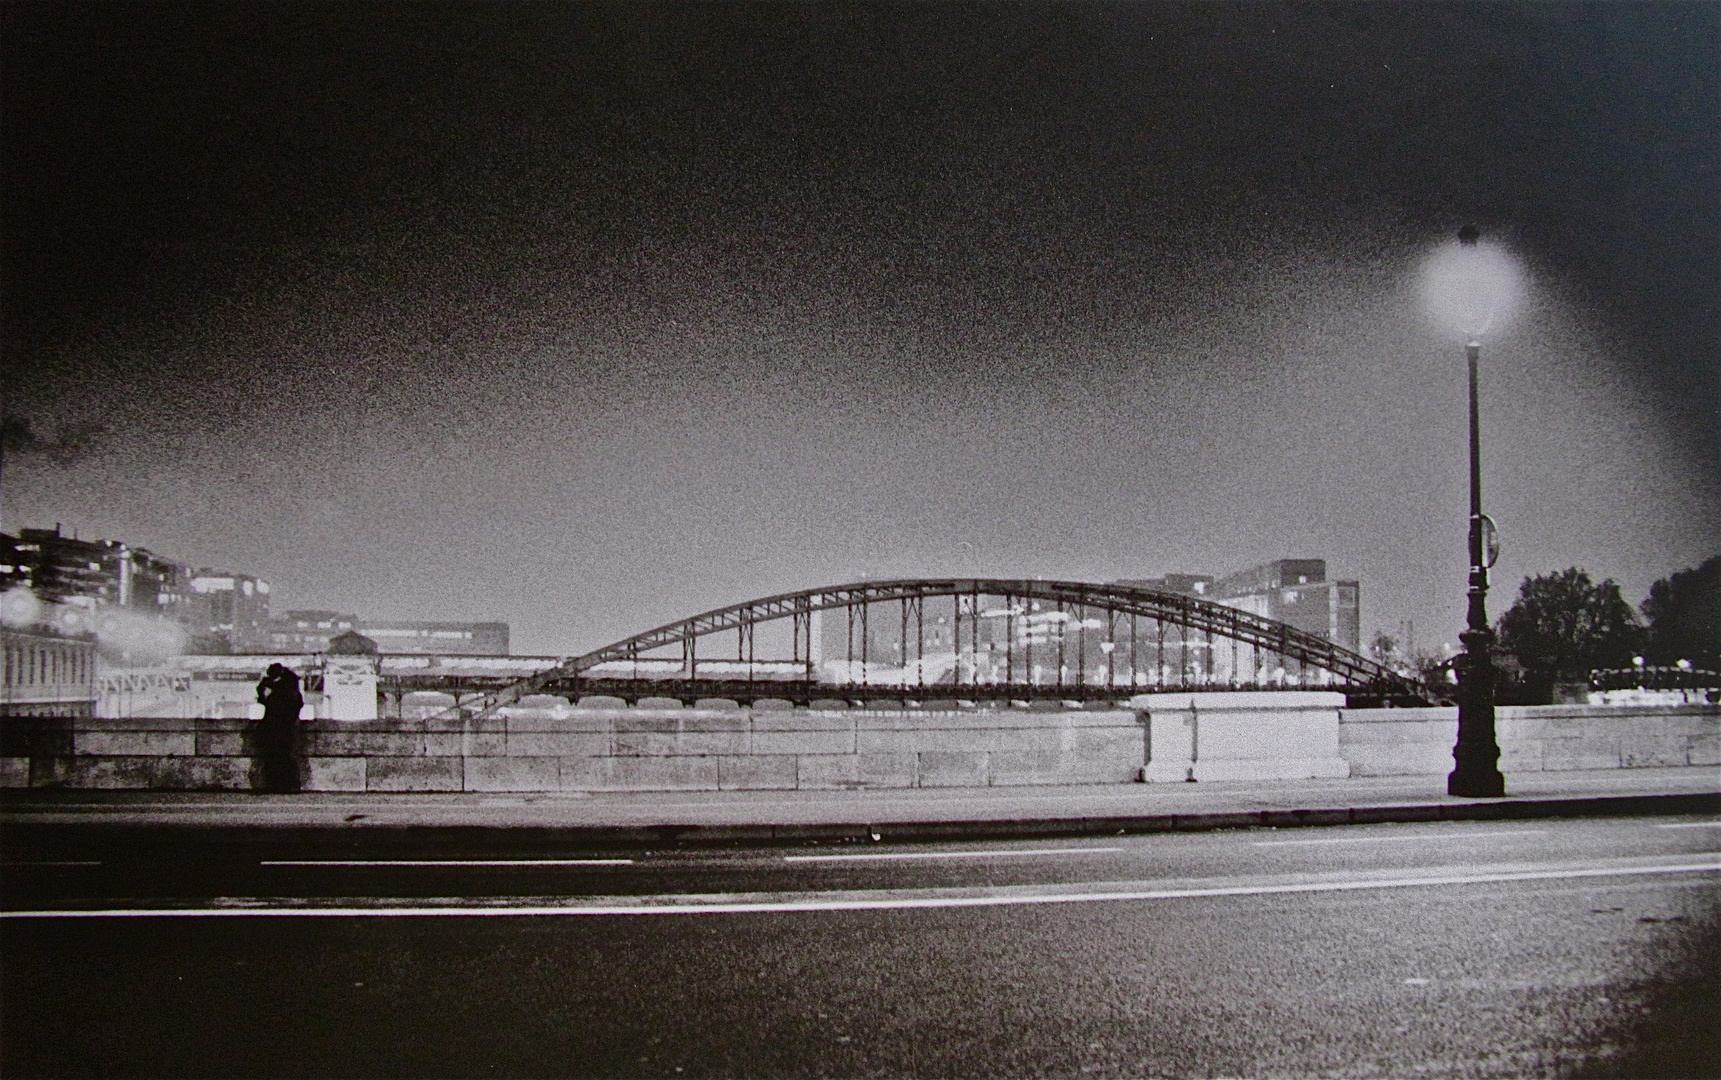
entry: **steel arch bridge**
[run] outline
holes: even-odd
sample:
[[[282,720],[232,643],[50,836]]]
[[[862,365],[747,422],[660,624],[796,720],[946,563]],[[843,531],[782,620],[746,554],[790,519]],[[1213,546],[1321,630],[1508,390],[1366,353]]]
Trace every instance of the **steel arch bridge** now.
[[[623,639],[466,703],[482,716],[534,694],[617,697],[633,703],[646,698],[813,701],[1115,701],[1154,691],[1316,688],[1407,704],[1429,702],[1422,687],[1372,660],[1290,625],[1193,596],[1136,587],[1063,581],[958,578],[866,582],[797,591],[718,608]]]

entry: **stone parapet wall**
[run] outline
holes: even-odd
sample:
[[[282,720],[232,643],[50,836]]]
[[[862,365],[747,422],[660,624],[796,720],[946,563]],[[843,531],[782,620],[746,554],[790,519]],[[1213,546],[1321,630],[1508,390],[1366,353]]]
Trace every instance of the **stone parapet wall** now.
[[[1254,696],[1157,695],[1138,699],[1131,710],[952,709],[844,710],[517,707],[483,720],[439,716],[350,722],[311,719],[300,726],[307,791],[450,792],[765,790],[1098,784],[1151,780],[1229,780],[1444,774],[1451,769],[1456,709],[1349,710],[1324,700]],[[255,786],[254,723],[238,719],[15,717],[0,720],[0,786],[242,791]],[[1721,765],[1721,705],[1500,707],[1497,722],[1504,772]]]
[[[1144,730],[1134,711],[934,711],[518,708],[484,720],[438,717],[350,722],[309,720],[300,727],[306,791],[443,791],[764,790],[1032,785],[1131,782],[1144,762]],[[67,722],[50,733],[38,725],[25,733],[16,719],[0,767],[0,786],[58,786],[91,788],[246,789],[253,776],[250,724],[239,720],[101,719]]]
[[[1505,773],[1646,767],[1721,765],[1721,705],[1692,704],[1688,705],[1589,705],[1501,706],[1496,709],[1496,732],[1501,751],[1500,768]],[[1457,728],[1457,707],[1411,709],[1344,710],[1340,717],[1340,753],[1349,761],[1352,776],[1425,775],[1451,772]]]

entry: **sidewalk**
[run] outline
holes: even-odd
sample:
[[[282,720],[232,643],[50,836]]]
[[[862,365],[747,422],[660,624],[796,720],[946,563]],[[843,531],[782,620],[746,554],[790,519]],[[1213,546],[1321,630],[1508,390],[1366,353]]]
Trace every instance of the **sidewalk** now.
[[[1445,776],[1082,786],[813,791],[377,794],[259,795],[229,792],[182,793],[32,789],[0,792],[0,825],[4,827],[191,828],[201,830],[257,827],[370,834],[390,830],[517,830],[597,844],[846,842],[855,840],[1000,838],[1412,821],[1661,814],[1721,813],[1721,767],[1687,767],[1508,774],[1505,799],[1460,799],[1445,795]]]

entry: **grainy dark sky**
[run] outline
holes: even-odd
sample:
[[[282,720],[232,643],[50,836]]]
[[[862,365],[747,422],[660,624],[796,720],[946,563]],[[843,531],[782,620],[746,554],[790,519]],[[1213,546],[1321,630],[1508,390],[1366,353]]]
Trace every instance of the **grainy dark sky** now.
[[[334,607],[370,616],[507,619],[519,652],[576,652],[721,603],[868,576],[975,573],[1105,580],[1175,571],[1222,573],[1274,557],[1319,557],[1363,586],[1365,633],[1413,620],[1421,644],[1453,640],[1463,618],[1463,348],[1420,314],[1412,280],[1423,254],[1470,221],[1517,254],[1531,280],[1526,310],[1484,344],[1486,499],[1504,534],[1495,613],[1523,575],[1579,564],[1640,600],[1651,581],[1721,551],[1721,7],[1713,4],[327,4],[9,3],[0,9],[5,406],[49,437],[99,423],[105,432],[81,460],[14,454],[4,475],[4,527],[54,524],[141,544],[183,561],[263,574],[283,607]]]

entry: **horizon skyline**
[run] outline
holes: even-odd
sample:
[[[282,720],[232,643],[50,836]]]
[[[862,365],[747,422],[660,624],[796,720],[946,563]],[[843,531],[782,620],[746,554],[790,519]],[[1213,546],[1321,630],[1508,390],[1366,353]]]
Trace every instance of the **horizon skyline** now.
[[[335,607],[321,608],[284,608],[277,612],[271,607],[270,619],[278,619],[315,614],[351,616],[361,623],[466,626],[500,625],[512,631],[512,624],[505,616],[488,619],[455,616],[427,619],[398,616],[376,616],[360,611]],[[1203,578],[1217,582],[1286,561],[1326,560],[1306,556],[1280,556],[1250,567],[1239,567],[1227,572],[1210,573],[1205,571],[1169,570],[1153,575],[1126,576],[1105,581],[1087,582],[1094,585],[1147,584],[1175,577]],[[1369,656],[1375,635],[1384,634],[1392,638],[1401,655],[1407,657],[1430,650],[1415,635],[1413,619],[1403,618],[1395,626],[1377,625],[1372,632],[1361,631],[1357,653]],[[225,574],[237,576],[258,577],[240,569],[199,565],[180,562],[167,553],[159,552],[112,537],[103,537],[89,542],[119,544],[177,564],[192,574]],[[864,575],[852,581],[816,583],[802,587],[806,589],[831,588],[890,579]],[[993,581],[1029,580],[1036,581],[1077,581],[1043,573],[1019,578],[982,577],[974,580]],[[1366,583],[1333,574],[1329,568],[1322,582],[1356,584],[1360,590]],[[581,654],[564,652],[525,653],[512,650],[506,654],[497,655],[565,657]],[[1647,602],[1649,587],[1645,587],[1645,601],[1634,601],[1625,597],[1635,617],[1642,617],[1641,606]],[[1443,641],[1435,651],[1449,655],[1459,652],[1461,648],[1450,641]],[[60,532],[64,523],[56,523],[53,530],[24,525],[19,531]],[[265,594],[273,599],[274,584],[257,577]],[[1673,574],[1695,567],[1683,567],[1663,574],[1657,581],[1671,578]],[[738,599],[732,603],[745,603],[769,597],[761,596]],[[1503,603],[1494,617],[1496,621],[1511,604]],[[1602,585],[1612,582],[1612,578],[1605,575],[1595,579]],[[607,642],[582,652],[597,651],[614,643]],[[1492,581],[1490,590],[1499,592],[1501,582]],[[964,581],[972,575],[944,575]],[[19,533],[9,533],[0,525],[0,533],[18,537]],[[686,617],[692,617],[705,612],[689,612]],[[644,632],[652,627],[640,627],[637,632]],[[1580,571],[1589,572],[1588,567],[1577,567]],[[1214,596],[1215,602],[1222,602],[1224,598]],[[1168,587],[1168,592],[1184,591]],[[1543,573],[1554,574],[1559,570],[1550,570]],[[71,539],[78,539],[74,531]]]

